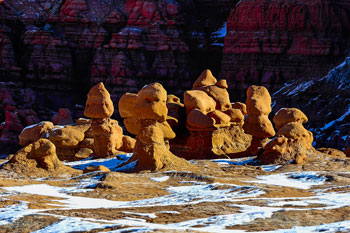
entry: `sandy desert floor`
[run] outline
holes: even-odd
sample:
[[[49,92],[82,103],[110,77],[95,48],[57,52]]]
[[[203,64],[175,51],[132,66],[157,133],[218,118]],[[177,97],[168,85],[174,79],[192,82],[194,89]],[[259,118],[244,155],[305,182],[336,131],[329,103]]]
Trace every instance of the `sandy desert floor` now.
[[[289,164],[284,166],[276,165],[256,166],[254,158],[232,159],[222,159],[207,161],[190,161],[203,169],[200,173],[188,171],[171,171],[156,173],[127,173],[132,165],[115,169],[132,155],[128,154],[118,158],[94,160],[88,159],[83,161],[64,163],[74,168],[83,170],[86,166],[97,165],[104,165],[114,172],[104,173],[93,172],[73,177],[47,178],[30,178],[22,177],[0,169],[0,232],[33,232],[38,233],[61,232],[223,232],[350,232],[350,158],[336,158],[319,155],[319,159],[304,165]]]

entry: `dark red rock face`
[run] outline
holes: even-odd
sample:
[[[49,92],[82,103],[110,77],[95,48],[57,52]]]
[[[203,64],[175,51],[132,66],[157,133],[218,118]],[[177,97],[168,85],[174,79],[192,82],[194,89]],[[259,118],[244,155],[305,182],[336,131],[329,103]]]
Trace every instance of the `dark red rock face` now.
[[[286,82],[298,79],[306,79],[320,77],[326,74],[332,66],[344,59],[349,47],[350,13],[350,1],[316,0],[242,0],[232,10],[227,22],[227,35],[225,40],[224,54],[222,64],[221,78],[227,78],[230,88],[241,94],[250,84],[262,84],[271,90],[280,88]]]

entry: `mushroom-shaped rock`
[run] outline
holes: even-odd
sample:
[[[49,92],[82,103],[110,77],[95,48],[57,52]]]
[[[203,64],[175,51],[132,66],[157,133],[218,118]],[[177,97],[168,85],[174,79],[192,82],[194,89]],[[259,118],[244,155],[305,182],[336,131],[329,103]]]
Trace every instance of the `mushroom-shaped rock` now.
[[[56,154],[56,148],[53,143],[46,139],[40,139],[35,142],[28,145],[17,152],[8,163],[4,164],[2,168],[19,173],[23,175],[36,177],[59,176],[64,175],[68,173],[77,175],[79,172],[73,169],[62,164],[58,158]]]
[[[214,99],[204,92],[199,90],[189,90],[191,91],[186,91],[184,94],[184,102],[186,109],[187,114],[192,110],[196,108],[203,112],[205,114],[214,111],[216,107],[216,103]]]
[[[261,86],[257,86],[253,85],[248,88],[247,93],[246,105],[247,109],[248,116],[245,121],[243,127],[244,131],[249,134],[253,136],[253,142],[247,151],[248,155],[257,155],[263,148],[264,144],[267,140],[266,139],[275,135],[275,132],[271,123],[268,116],[271,111],[271,97],[268,91],[265,87]]]
[[[299,157],[302,155],[303,161],[304,161],[311,155],[315,153],[315,149],[312,147],[313,137],[312,133],[304,128],[302,124],[298,122],[291,122],[284,125],[277,133],[276,137],[272,140],[266,145],[262,154],[258,156],[258,160],[259,160],[264,164],[288,163],[291,161],[295,161],[295,163],[299,164],[301,160]]]
[[[217,82],[216,78],[213,76],[212,72],[208,69],[207,69],[203,71],[199,77],[195,82],[193,85],[193,88],[201,87],[206,86],[215,85]]]
[[[33,125],[28,126],[22,130],[22,131],[19,136],[19,143],[21,146],[25,146],[38,140],[41,138],[46,138],[51,131],[54,127],[53,123],[48,121],[44,121]]]
[[[72,124],[74,123],[71,116],[71,111],[67,108],[61,108],[57,111],[59,112],[53,116],[52,120],[53,124],[58,125],[67,125]]]
[[[153,119],[159,122],[164,122],[168,113],[168,110],[166,106],[167,97],[167,93],[161,84],[157,83],[153,83],[143,88],[138,92],[136,102],[134,108],[134,116],[136,115],[140,119]]]
[[[84,111],[84,115],[87,117],[92,118],[107,118],[111,117],[114,111],[114,106],[109,93],[104,86],[102,82],[101,82],[96,85],[92,87],[88,94],[88,97],[86,102],[86,106]]]
[[[133,156],[128,162],[129,163],[137,160],[136,171],[147,170],[157,171],[160,170],[177,170],[187,168],[192,168],[196,167],[185,160],[177,157],[169,151],[168,140],[174,138],[175,134],[166,120],[168,118],[167,99],[168,98],[167,93],[160,83],[154,83],[142,88],[138,93],[134,107],[124,120],[127,130],[132,133],[137,135]]]
[[[284,125],[288,123],[293,122],[306,123],[308,120],[307,116],[301,111],[299,109],[295,108],[281,108],[276,114],[273,119],[274,124],[275,122],[276,128],[277,129],[279,129]]]

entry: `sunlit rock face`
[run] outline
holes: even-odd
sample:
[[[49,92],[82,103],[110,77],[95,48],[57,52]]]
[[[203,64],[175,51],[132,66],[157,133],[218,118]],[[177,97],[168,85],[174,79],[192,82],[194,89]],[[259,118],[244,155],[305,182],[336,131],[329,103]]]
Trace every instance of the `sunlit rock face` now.
[[[349,46],[350,12],[350,5],[349,1],[311,0],[295,0],[289,1],[275,0],[271,1],[265,0],[242,0],[232,10],[227,22],[227,35],[225,39],[224,53],[222,64],[221,76],[227,80],[231,89],[243,96],[243,90],[253,84],[262,84],[272,91],[278,89],[286,82],[297,79],[309,79],[325,75],[329,69],[346,57]]]

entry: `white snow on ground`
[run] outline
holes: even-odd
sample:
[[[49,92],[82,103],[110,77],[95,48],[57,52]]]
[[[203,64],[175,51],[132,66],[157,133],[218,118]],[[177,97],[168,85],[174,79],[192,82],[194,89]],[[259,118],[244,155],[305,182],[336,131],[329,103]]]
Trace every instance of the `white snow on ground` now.
[[[251,181],[247,181],[245,182],[259,183],[269,185],[283,186],[296,188],[299,189],[308,189],[313,186],[317,185],[321,185],[325,183],[326,178],[322,176],[319,176],[317,172],[300,172],[296,173],[282,173],[270,175],[255,177],[259,180]]]
[[[151,218],[156,218],[157,216],[156,214],[152,213],[138,213],[125,211],[122,213],[128,214],[140,216]]]
[[[158,182],[163,182],[168,180],[169,178],[169,176],[163,176],[161,177],[153,177],[149,178],[153,181]]]
[[[94,229],[102,229],[108,227],[112,227],[116,225],[114,224],[108,224],[98,223],[98,220],[88,221],[88,219],[85,219],[73,217],[67,217],[62,220],[43,229],[33,232],[36,233],[65,233],[77,231],[90,231]]]
[[[344,232],[350,232],[350,221],[341,221],[343,222],[338,222],[313,226],[296,226],[291,229],[282,229],[274,231],[264,231],[264,233],[305,233],[320,232],[325,233]]]
[[[25,216],[33,214],[40,212],[40,210],[30,209],[28,209],[28,207],[26,203],[25,202],[21,202],[21,203],[13,205],[8,206],[5,208],[0,208],[0,226],[3,225],[5,225],[13,222]]]
[[[158,206],[179,205],[190,204],[196,204],[206,202],[215,202],[230,201],[234,198],[256,197],[264,193],[263,191],[251,186],[240,186],[232,185],[232,189],[217,189],[224,184],[214,183],[215,184],[186,186],[170,187],[166,190],[173,194],[148,199],[133,201],[112,201],[104,199],[90,198],[86,197],[72,196],[68,194],[74,192],[74,187],[58,187],[45,184],[38,184],[22,186],[8,187],[4,187],[5,190],[14,192],[56,197],[65,198],[64,200],[56,200],[59,202],[65,207],[69,209],[86,209],[109,208],[120,208],[137,207]]]
[[[92,166],[98,166],[102,165],[108,168],[113,171],[121,170],[120,168],[116,168],[118,167],[124,163],[129,160],[132,155],[133,154],[121,154],[123,155],[118,155],[118,158],[100,159],[96,159],[92,160],[92,158],[87,159],[78,161],[70,162],[64,162],[65,165],[74,168],[74,169],[83,170],[87,167]],[[123,170],[127,170],[125,166]],[[130,168],[132,167],[131,165]]]

